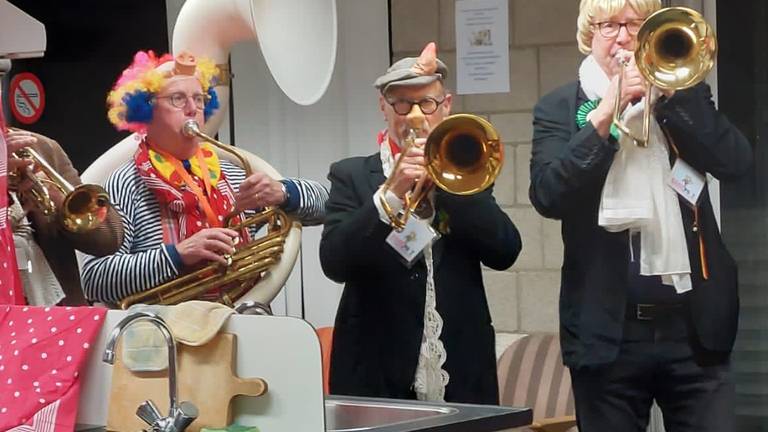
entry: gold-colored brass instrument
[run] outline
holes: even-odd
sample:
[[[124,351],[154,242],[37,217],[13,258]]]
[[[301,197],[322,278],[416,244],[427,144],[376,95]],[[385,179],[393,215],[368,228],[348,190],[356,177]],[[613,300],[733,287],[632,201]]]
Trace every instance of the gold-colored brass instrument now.
[[[643,23],[637,34],[637,47],[634,56],[638,70],[649,83],[645,98],[646,102],[643,121],[643,137],[635,137],[621,121],[619,114],[621,94],[616,99],[613,122],[622,132],[632,138],[637,145],[646,147],[649,135],[651,108],[650,99],[652,86],[667,90],[682,90],[693,86],[704,80],[713,66],[717,51],[717,40],[713,30],[699,13],[691,9],[683,7],[671,7],[659,10],[648,17]],[[618,81],[619,92],[622,84],[623,68]],[[626,66],[626,61],[622,61],[622,66]]]
[[[236,245],[236,252],[225,257],[227,261],[227,266],[217,263],[211,263],[199,269],[146,291],[129,296],[122,300],[119,307],[126,309],[134,304],[175,304],[194,299],[215,288],[220,290],[218,302],[231,306],[258,282],[263,273],[278,263],[283,253],[285,242],[293,222],[282,209],[276,208],[265,208],[261,212],[234,225],[224,222],[227,227],[237,231],[266,224],[268,234],[250,242]],[[182,132],[185,136],[201,138],[221,150],[231,154],[241,163],[247,177],[253,173],[249,161],[233,147],[222,143],[202,132],[195,120],[186,120]]]
[[[503,145],[495,128],[484,118],[469,114],[458,114],[447,117],[428,135],[425,147],[426,170],[431,183],[450,193],[458,195],[469,195],[478,193],[486,189],[494,182],[500,171],[503,163]],[[430,191],[432,186],[424,187],[426,179],[418,181],[411,192],[406,194],[403,215],[394,214],[384,198],[386,192],[391,185],[391,177],[384,183],[380,199],[382,206],[389,217],[393,228],[399,231],[403,229],[411,213],[415,211],[419,203]],[[416,131],[411,127],[402,152],[404,155],[411,146],[415,145]],[[393,169],[393,173],[399,168],[401,157]]]
[[[110,203],[108,194],[101,186],[93,184],[82,184],[75,187],[51,167],[49,163],[36,151],[29,146],[16,151],[12,156],[16,158],[33,160],[35,166],[45,174],[46,178],[41,178],[37,176],[33,167],[27,167],[22,171],[8,176],[12,177],[12,182],[17,183],[26,178],[33,182],[29,193],[33,196],[34,202],[45,216],[57,216],[64,228],[72,232],[80,233],[89,231],[97,227],[106,218]],[[65,197],[59,210],[47,190],[46,183],[56,187]]]

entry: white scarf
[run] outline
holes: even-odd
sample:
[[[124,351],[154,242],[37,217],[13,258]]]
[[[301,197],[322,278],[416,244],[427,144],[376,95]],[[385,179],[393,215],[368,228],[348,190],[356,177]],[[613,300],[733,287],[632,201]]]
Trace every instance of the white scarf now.
[[[652,116],[648,146],[644,148],[636,146],[631,138],[621,134],[619,139],[620,147],[614,158],[603,187],[597,223],[611,233],[627,230],[641,233],[640,274],[646,276],[659,275],[665,285],[673,285],[678,294],[692,289],[690,264],[677,193],[666,184],[671,174],[666,138],[656,120]],[[582,89],[590,100],[602,98],[610,83],[609,79],[591,55],[584,59],[579,70],[579,77]],[[641,136],[645,99],[639,103],[628,107],[624,113],[624,122],[635,136]],[[658,89],[653,89],[651,98],[654,102],[659,96]]]
[[[435,401],[444,401],[446,387],[449,381],[449,373],[442,368],[448,356],[443,343],[440,339],[443,325],[443,320],[436,308],[436,293],[434,283],[434,267],[431,243],[424,250],[424,256],[427,269],[425,306],[424,315],[424,325],[416,372],[414,378],[413,386],[418,400]],[[380,156],[384,175],[388,178],[395,164],[395,159],[392,154],[386,134],[380,144]],[[433,200],[433,193],[426,198]]]

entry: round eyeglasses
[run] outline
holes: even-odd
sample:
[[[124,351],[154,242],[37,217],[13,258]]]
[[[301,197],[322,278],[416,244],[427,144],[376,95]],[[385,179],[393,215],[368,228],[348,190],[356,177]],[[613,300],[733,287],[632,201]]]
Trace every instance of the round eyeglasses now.
[[[186,105],[188,100],[191,98],[196,108],[200,110],[204,109],[206,103],[210,98],[210,96],[206,94],[196,93],[189,96],[182,92],[177,92],[169,95],[163,96],[156,96],[156,99],[168,99],[168,100],[172,106],[179,109],[183,109]]]
[[[625,28],[629,34],[633,36],[637,35],[644,21],[645,20],[635,20],[622,23],[609,21],[607,21],[593,24],[598,28],[599,33],[604,37],[609,39],[617,37],[620,31],[621,27]]]
[[[413,105],[418,105],[420,108],[423,114],[428,115],[433,114],[445,100],[445,98],[438,100],[431,97],[427,97],[418,101],[414,101],[402,99],[398,99],[394,100],[388,99],[386,101],[398,115],[406,115],[411,112]]]

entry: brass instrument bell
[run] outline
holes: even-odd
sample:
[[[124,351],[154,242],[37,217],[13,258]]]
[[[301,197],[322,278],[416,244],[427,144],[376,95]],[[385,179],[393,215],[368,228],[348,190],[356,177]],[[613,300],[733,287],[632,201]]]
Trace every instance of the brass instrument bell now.
[[[619,114],[621,94],[617,96],[614,112],[614,124],[625,134],[629,136],[639,145],[645,147],[649,137],[651,108],[650,99],[652,86],[667,90],[682,90],[693,86],[704,80],[713,67],[717,52],[717,40],[713,30],[699,13],[694,10],[683,7],[669,7],[657,11],[649,16],[642,24],[637,35],[637,47],[634,56],[638,70],[649,83],[645,98],[646,102],[643,123],[643,137],[635,137],[622,122]],[[619,75],[619,89],[621,89],[623,70]]]

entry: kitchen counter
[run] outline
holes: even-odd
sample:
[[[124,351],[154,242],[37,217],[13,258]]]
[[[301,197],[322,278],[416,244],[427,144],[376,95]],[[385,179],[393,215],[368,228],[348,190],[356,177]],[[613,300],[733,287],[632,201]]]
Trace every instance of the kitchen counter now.
[[[532,413],[530,409],[487,405],[457,404],[451,403],[434,403],[417,401],[341,396],[327,396],[325,402],[325,411],[326,431],[331,432],[491,432],[528,425],[532,420]],[[84,432],[105,432],[105,427],[82,426],[76,430]]]

